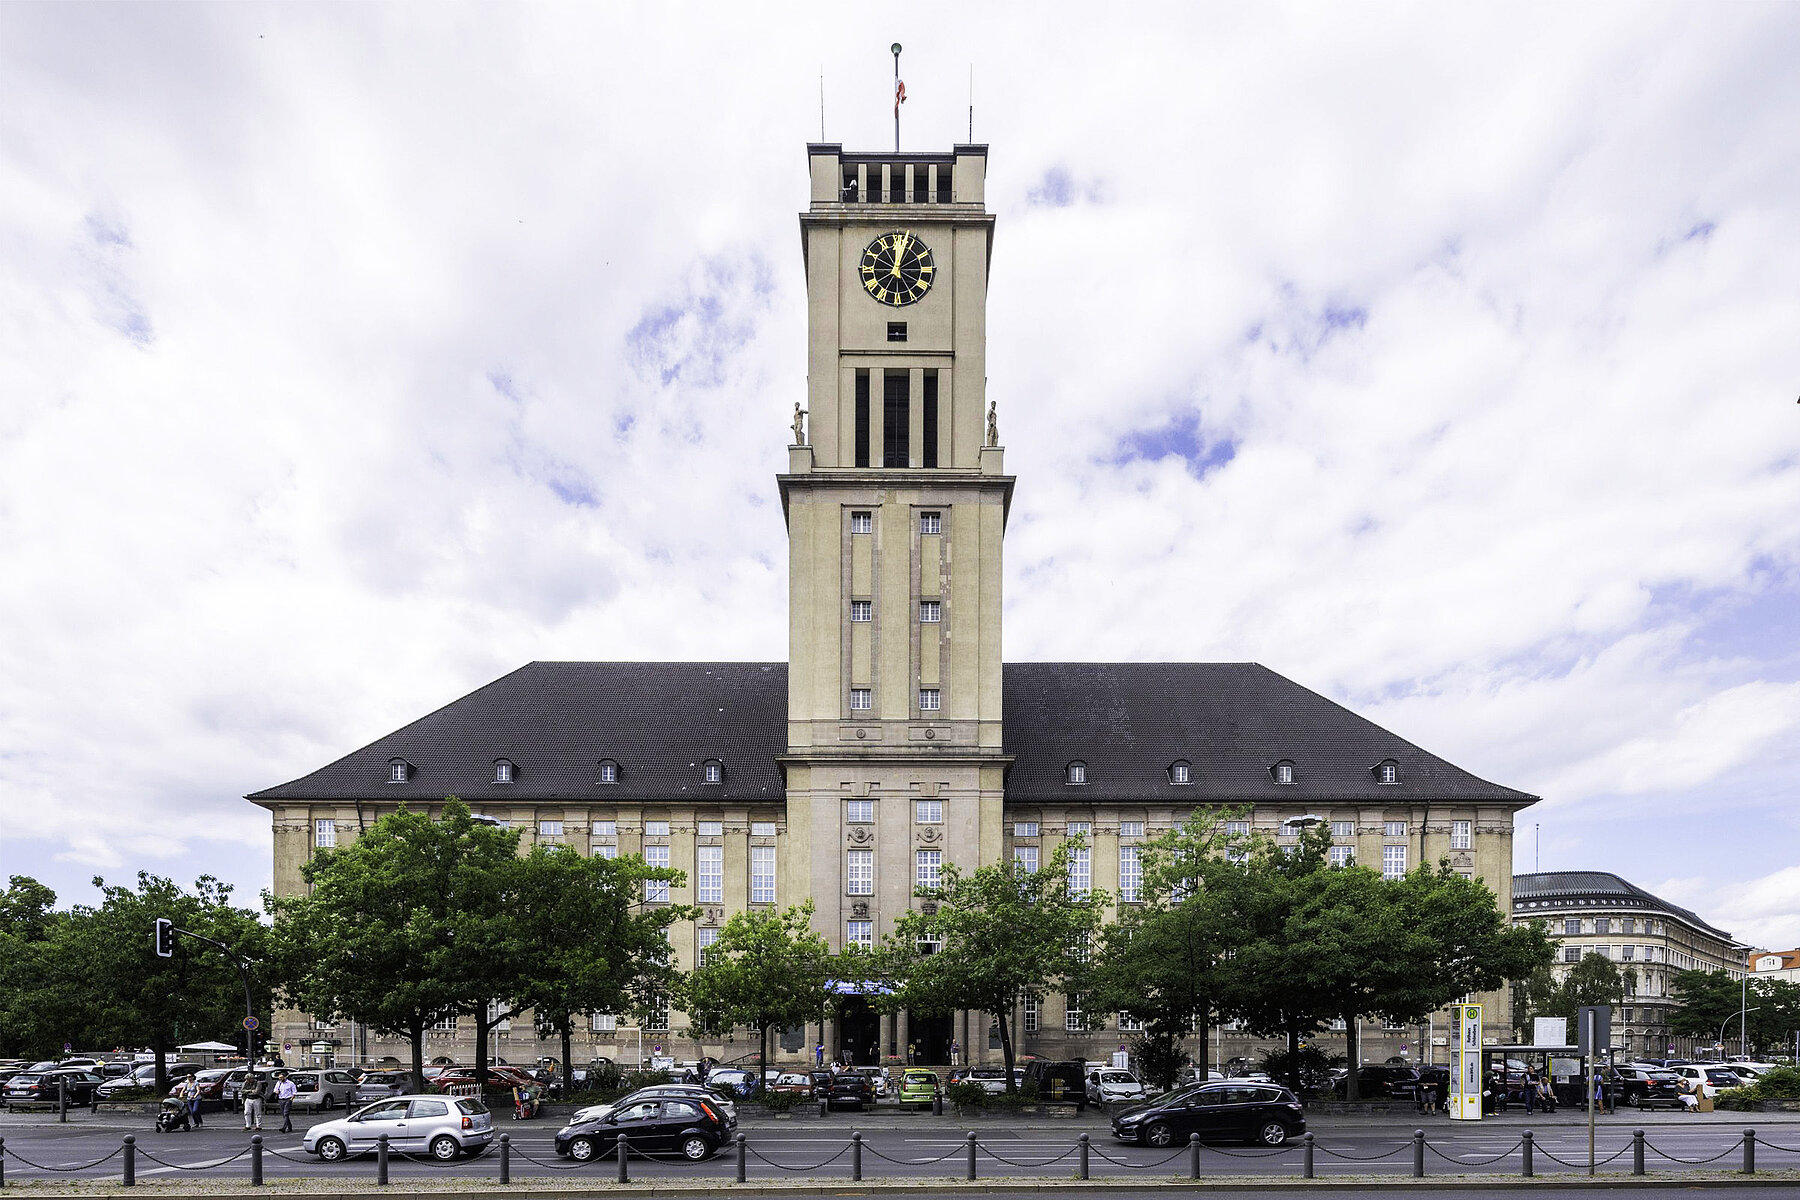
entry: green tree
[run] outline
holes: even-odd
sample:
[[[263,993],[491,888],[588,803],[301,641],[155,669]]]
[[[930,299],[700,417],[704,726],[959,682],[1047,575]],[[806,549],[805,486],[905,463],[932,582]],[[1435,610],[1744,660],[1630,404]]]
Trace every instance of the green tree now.
[[[1569,1037],[1576,1038],[1579,1008],[1590,1006],[1613,1006],[1619,1004],[1636,989],[1635,972],[1628,968],[1622,969],[1603,954],[1589,953],[1560,975],[1546,962],[1538,963],[1529,970],[1516,975],[1513,990],[1513,1012],[1518,1034],[1522,1040],[1529,1040],[1533,1019],[1540,1016],[1562,1018],[1568,1022]],[[1542,931],[1542,923],[1534,922],[1529,927]]]
[[[1747,1025],[1746,1039],[1753,1050],[1791,1051],[1796,1031],[1800,1031],[1800,984],[1779,980],[1735,980],[1723,971],[1685,970],[1675,974],[1670,984],[1679,1006],[1672,1010],[1669,1023],[1674,1033],[1702,1040],[1707,1046],[1717,1042],[1723,1028],[1725,1046],[1733,1046],[1741,1021]]]
[[[51,952],[68,914],[55,911],[56,894],[49,888],[28,876],[12,876],[6,891],[0,891],[0,1054],[41,1057],[61,1048],[61,1027],[56,1023],[64,1017],[65,1000],[55,978],[56,956]]]
[[[759,1066],[766,1072],[768,1031],[784,1028],[818,1017],[823,1012],[832,959],[826,939],[810,928],[813,906],[810,902],[781,911],[758,909],[733,914],[722,928],[718,938],[689,975],[682,990],[686,1007],[698,1031],[720,1034],[740,1025],[757,1030]]]
[[[1208,1031],[1218,999],[1229,991],[1234,954],[1244,933],[1237,911],[1247,874],[1224,855],[1247,839],[1224,833],[1223,820],[1239,817],[1245,809],[1204,808],[1195,810],[1183,825],[1141,845],[1143,883],[1141,904],[1120,904],[1118,919],[1101,929],[1101,946],[1083,1006],[1097,1012],[1128,1012],[1145,1025],[1136,1059],[1147,1078],[1165,1088],[1172,1087],[1187,1058],[1181,1040],[1192,1032],[1196,1039],[1197,1065],[1203,1079],[1208,1068]]]
[[[573,1023],[580,1014],[649,1011],[658,996],[671,995],[681,979],[669,960],[668,930],[677,920],[691,919],[696,911],[682,906],[649,906],[644,902],[645,884],[653,880],[679,886],[683,877],[678,870],[650,867],[640,855],[614,859],[583,856],[571,846],[555,844],[537,846],[520,862],[519,907],[524,938],[531,948],[516,995],[519,1002],[532,1007],[537,1025],[560,1035],[563,1072],[570,1079]]]
[[[514,981],[488,982],[516,969],[516,953],[504,943],[511,931],[493,912],[515,874],[517,834],[473,819],[465,805],[450,796],[439,819],[403,808],[376,821],[350,846],[319,851],[303,870],[310,894],[270,899],[280,990],[289,1003],[321,1019],[349,1019],[407,1035],[411,1043],[415,1077],[423,1077],[425,1029],[436,1020],[471,1007],[472,992],[514,991]],[[484,978],[483,957],[499,946],[503,953],[498,972]],[[478,1042],[478,1064],[485,1067],[485,1037]]]
[[[1071,852],[1084,844],[1078,836],[1061,843],[1040,872],[1030,872],[1011,862],[986,866],[965,874],[953,864],[944,865],[940,886],[915,891],[921,906],[904,913],[879,953],[880,971],[895,990],[889,1002],[927,1013],[969,1009],[990,1014],[998,1024],[1009,1092],[1012,1088],[1016,1048],[1012,1041],[1011,1014],[1024,999],[1040,999],[1051,990],[1077,991],[1088,977],[1094,939],[1107,898],[1104,892],[1071,888],[1068,868]]]

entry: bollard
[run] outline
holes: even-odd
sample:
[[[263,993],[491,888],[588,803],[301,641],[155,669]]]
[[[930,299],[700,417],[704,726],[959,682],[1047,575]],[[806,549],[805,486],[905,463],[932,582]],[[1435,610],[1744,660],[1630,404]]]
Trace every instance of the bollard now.
[[[943,1116],[943,1099],[941,1093],[934,1093],[933,1102],[933,1114],[939,1116]]]
[[[122,1182],[124,1186],[135,1186],[135,1137],[129,1134],[123,1137]]]
[[[1310,1179],[1315,1178],[1314,1148],[1315,1144],[1315,1134],[1308,1132],[1302,1136],[1303,1154],[1303,1178]],[[1197,1145],[1198,1135],[1192,1135]],[[1198,1174],[1196,1169],[1195,1175],[1196,1179]]]
[[[1413,1136],[1413,1176],[1417,1178],[1425,1176],[1424,1161],[1425,1137],[1423,1129],[1415,1129]]]
[[[499,1139],[499,1169],[500,1173],[499,1182],[502,1186],[510,1184],[510,1134],[502,1133]]]
[[[378,1136],[377,1157],[377,1186],[386,1186],[389,1182],[389,1135],[384,1133]]]
[[[1746,1174],[1755,1174],[1755,1129],[1746,1129],[1743,1134],[1743,1153],[1742,1172]]]
[[[862,1181],[862,1135],[858,1132],[853,1132],[851,1136],[851,1153],[852,1177],[853,1181]]]
[[[58,1099],[59,1121],[67,1124],[68,1098],[68,1076],[58,1076]]]
[[[819,1115],[821,1119],[827,1118],[828,1113],[829,1099],[822,1098],[819,1102]]]
[[[1088,1134],[1084,1133],[1079,1138],[1078,1179],[1083,1180],[1089,1180],[1089,1154],[1090,1142]]]
[[[1533,1176],[1534,1172],[1533,1156],[1534,1138],[1532,1131],[1527,1130],[1522,1133],[1522,1176],[1529,1178]]]
[[[746,1171],[747,1164],[746,1155],[746,1136],[740,1132],[735,1138],[736,1156],[736,1182],[745,1183],[747,1176]]]
[[[251,1186],[262,1186],[264,1182],[263,1167],[263,1140],[260,1134],[253,1134],[251,1141]]]
[[[1632,1174],[1642,1176],[1645,1172],[1645,1131],[1641,1128],[1633,1131],[1633,1163]]]
[[[970,1181],[977,1180],[977,1135],[973,1130],[966,1134],[967,1146],[966,1179]]]
[[[4,1188],[5,1184],[4,1174],[5,1164],[4,1137],[0,1135],[0,1188]]]
[[[622,1184],[630,1182],[628,1165],[629,1149],[629,1136],[622,1133],[616,1138],[615,1147],[618,1161],[617,1182]]]
[[[1189,1156],[1190,1180],[1196,1180],[1200,1179],[1200,1138],[1198,1133],[1190,1133],[1189,1140]]]

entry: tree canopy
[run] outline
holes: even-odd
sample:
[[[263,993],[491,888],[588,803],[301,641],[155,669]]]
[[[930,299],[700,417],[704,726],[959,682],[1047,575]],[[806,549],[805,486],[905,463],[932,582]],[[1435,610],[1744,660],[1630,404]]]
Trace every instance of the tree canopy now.
[[[718,1036],[739,1025],[757,1030],[759,1066],[766,1070],[769,1030],[787,1028],[822,1015],[826,1001],[826,987],[833,961],[826,939],[810,927],[814,908],[811,901],[784,910],[754,909],[733,914],[688,977],[683,993],[695,1029]]]

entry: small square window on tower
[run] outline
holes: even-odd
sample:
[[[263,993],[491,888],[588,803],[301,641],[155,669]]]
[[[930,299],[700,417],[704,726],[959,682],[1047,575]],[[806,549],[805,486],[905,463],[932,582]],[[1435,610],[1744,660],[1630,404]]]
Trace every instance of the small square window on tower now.
[[[852,711],[866,711],[872,708],[872,699],[871,688],[850,688],[849,706]]]
[[[850,530],[852,534],[869,534],[872,530],[872,513],[868,511],[852,511],[850,515]]]
[[[921,688],[919,694],[919,707],[922,712],[935,712],[940,710],[941,695],[939,689],[933,688]]]
[[[907,339],[907,322],[888,322],[887,327],[887,341],[891,343],[905,343]]]
[[[933,511],[934,512],[920,512],[920,534],[941,534],[941,513]]]
[[[919,620],[923,623],[939,623],[941,619],[941,602],[937,600],[921,600],[919,606]]]
[[[850,605],[850,621],[860,623],[870,622],[872,618],[872,601],[866,600],[851,600]]]

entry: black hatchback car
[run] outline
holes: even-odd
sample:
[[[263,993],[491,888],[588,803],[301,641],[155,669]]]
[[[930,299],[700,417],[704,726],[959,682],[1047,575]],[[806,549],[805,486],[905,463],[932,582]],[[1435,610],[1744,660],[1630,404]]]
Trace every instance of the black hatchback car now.
[[[861,1112],[875,1101],[873,1084],[868,1076],[851,1071],[844,1071],[832,1077],[827,1099],[829,1108],[852,1107]]]
[[[1305,1132],[1304,1108],[1293,1092],[1277,1084],[1225,1081],[1174,1091],[1118,1113],[1111,1122],[1116,1139],[1159,1147],[1184,1144],[1196,1132],[1203,1141],[1246,1140],[1276,1147]]]
[[[652,1155],[677,1153],[689,1161],[702,1161],[715,1153],[727,1136],[727,1122],[717,1106],[704,1098],[666,1095],[632,1100],[600,1118],[567,1125],[555,1135],[556,1153],[582,1163],[613,1153],[620,1136],[626,1137],[631,1151]]]

